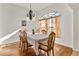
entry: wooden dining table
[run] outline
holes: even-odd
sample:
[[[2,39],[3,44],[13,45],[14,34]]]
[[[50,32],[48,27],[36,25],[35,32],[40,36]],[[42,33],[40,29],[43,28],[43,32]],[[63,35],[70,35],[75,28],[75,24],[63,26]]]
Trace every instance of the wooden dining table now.
[[[32,43],[34,46],[35,51],[36,49],[36,53],[38,56],[38,42],[41,41],[45,40],[49,37],[47,36],[49,35],[40,33],[36,33],[34,34],[28,34],[27,36],[30,43]],[[30,41],[31,41],[32,42],[30,42]]]

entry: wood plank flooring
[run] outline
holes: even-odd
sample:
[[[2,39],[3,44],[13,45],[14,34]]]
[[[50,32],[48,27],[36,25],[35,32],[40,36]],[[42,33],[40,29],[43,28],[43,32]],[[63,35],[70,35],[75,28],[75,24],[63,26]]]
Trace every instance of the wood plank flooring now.
[[[25,53],[21,53],[19,46],[19,42],[15,42],[17,43],[13,43],[5,45],[0,46],[0,56],[24,56]],[[79,55],[79,52],[76,52],[72,50],[73,49],[62,45],[56,44],[55,45],[55,49],[54,47],[55,52],[55,56],[69,56],[73,55],[71,56]],[[36,56],[36,53],[34,49],[33,48],[29,48],[29,51],[27,53],[28,56]],[[40,56],[45,56],[45,54],[41,53]]]

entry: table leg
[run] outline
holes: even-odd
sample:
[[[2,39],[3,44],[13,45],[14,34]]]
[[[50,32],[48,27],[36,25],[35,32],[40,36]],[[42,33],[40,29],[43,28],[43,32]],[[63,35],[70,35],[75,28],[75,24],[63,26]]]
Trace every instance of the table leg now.
[[[38,41],[35,41],[35,47],[36,55],[38,55]]]

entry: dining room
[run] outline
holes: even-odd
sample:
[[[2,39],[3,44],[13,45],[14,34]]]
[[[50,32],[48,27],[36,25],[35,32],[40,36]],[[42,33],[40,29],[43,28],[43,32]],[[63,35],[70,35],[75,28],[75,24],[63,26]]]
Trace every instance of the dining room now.
[[[73,33],[74,33],[73,30],[73,12],[74,10],[76,14],[76,9],[73,8],[79,8],[74,6],[78,6],[76,4],[62,3],[0,3],[0,28],[1,26],[0,31],[0,55],[3,56],[68,56],[79,55],[78,49],[79,51],[77,44],[79,43],[74,43],[77,41],[75,40],[74,42]],[[77,17],[75,16],[74,16],[75,18]]]

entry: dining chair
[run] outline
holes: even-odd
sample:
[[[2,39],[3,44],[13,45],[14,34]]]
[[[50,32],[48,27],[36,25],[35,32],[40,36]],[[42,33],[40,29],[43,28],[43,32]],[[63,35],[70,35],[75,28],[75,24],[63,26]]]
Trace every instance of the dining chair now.
[[[32,46],[33,45],[29,43],[27,39],[27,33],[25,31],[21,31],[20,29],[19,33],[20,31],[20,36],[19,34],[20,40],[20,44],[21,52],[23,52],[27,50],[28,52],[28,48]]]
[[[47,34],[46,30],[42,30],[42,34]]]
[[[52,50],[52,54],[54,57],[54,49],[55,37],[55,33],[53,32],[52,31],[49,35],[48,39],[43,41],[38,42],[39,46],[38,47],[38,51],[40,55],[42,49],[45,53],[46,51],[46,55],[48,55],[48,57]]]

